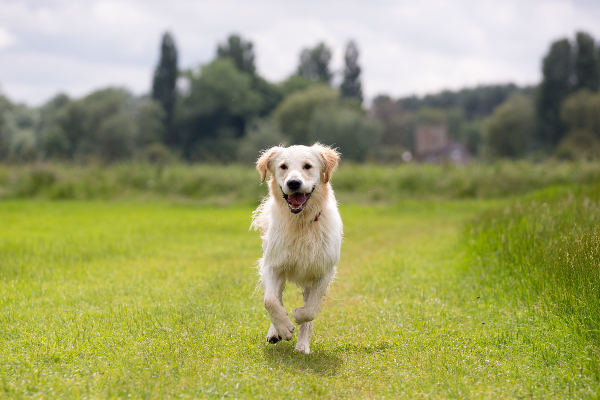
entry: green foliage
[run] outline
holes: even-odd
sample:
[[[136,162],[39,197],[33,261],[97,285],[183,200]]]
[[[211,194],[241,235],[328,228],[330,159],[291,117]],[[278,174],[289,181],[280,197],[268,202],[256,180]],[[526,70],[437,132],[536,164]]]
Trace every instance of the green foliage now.
[[[382,127],[382,131],[380,137],[380,147],[398,147],[406,149],[412,149],[414,145],[414,132],[416,121],[414,113],[406,112],[402,106],[401,102],[392,100],[389,96],[380,95],[375,98],[371,108],[371,112],[374,118],[379,122]]]
[[[529,94],[531,87],[520,88],[513,84],[507,84],[503,85],[482,85],[472,88],[465,88],[457,91],[445,90],[439,93],[426,95],[420,98],[414,96],[397,99],[401,108],[410,111],[416,111],[421,108],[426,107],[441,109],[458,109],[463,110],[465,117],[470,120],[489,116],[497,106],[504,102],[507,98],[516,93]]]
[[[243,39],[239,34],[233,34],[228,37],[226,42],[218,45],[217,52],[217,58],[227,58],[231,59],[236,67],[242,72],[252,75],[256,73],[254,49],[252,43]]]
[[[165,143],[169,143],[166,139],[166,131],[163,123],[164,117],[164,111],[160,104],[153,100],[143,98],[145,99],[140,99],[136,102],[135,117],[135,123],[137,127],[138,133],[136,136],[136,148],[142,148],[151,143],[156,143],[160,142]]]
[[[39,111],[22,104],[13,104],[5,97],[0,97],[0,156],[11,161],[32,161],[39,158],[39,142],[36,132],[39,122]]]
[[[284,98],[287,97],[293,93],[304,90],[313,85],[315,85],[315,82],[309,79],[299,75],[295,74],[290,76],[279,85],[279,86]]]
[[[177,50],[173,36],[168,32],[164,32],[161,43],[161,52],[159,62],[154,72],[152,87],[152,98],[158,102],[163,108],[164,127],[166,134],[166,143],[172,146],[177,143],[177,137],[174,125],[174,115],[177,96],[176,86],[179,73],[178,68],[178,57]]]
[[[227,161],[236,155],[235,141],[244,135],[246,126],[252,118],[258,115],[263,106],[261,95],[252,87],[252,77],[238,70],[230,59],[218,59],[195,72],[188,72],[187,77],[189,88],[188,93],[182,95],[178,109],[179,128],[183,138],[183,149],[185,157],[192,157],[196,159],[207,159]]]
[[[355,41],[349,41],[346,47],[344,57],[345,64],[343,74],[343,80],[340,86],[340,92],[342,97],[354,98],[360,102],[363,100],[362,87],[360,79],[361,68],[358,64],[359,51]]]
[[[516,157],[523,156],[530,148],[532,137],[535,127],[535,110],[533,102],[527,97],[520,95],[515,95],[497,108],[492,115],[486,122],[485,131],[487,145],[492,155],[502,157]]]
[[[593,37],[585,32],[577,32],[575,40],[575,51],[574,72],[576,81],[575,86],[575,90],[586,89],[594,91],[600,89],[600,57]]]
[[[252,88],[258,93],[261,98],[261,103],[262,105],[259,111],[259,116],[264,117],[270,115],[283,99],[284,95],[280,86],[271,83],[259,76],[255,75],[252,82]]]
[[[315,85],[301,91],[296,92],[284,99],[274,112],[273,115],[278,124],[281,131],[285,136],[289,138],[290,143],[299,144],[309,144],[310,140],[308,137],[308,127],[312,116],[315,111],[319,109],[337,104],[339,100],[339,95],[337,91],[328,87],[320,85]]]
[[[275,145],[284,145],[288,144],[286,138],[281,132],[276,122],[271,119],[264,119],[254,121],[245,137],[240,142],[238,152],[238,160],[249,165],[254,164],[261,151],[269,148]]]
[[[156,142],[148,144],[146,147],[145,146],[139,155],[139,159],[149,164],[154,165],[163,166],[177,161],[175,156],[168,147],[161,143]]]
[[[576,129],[589,131],[596,138],[600,139],[600,93],[595,93],[584,89],[573,94],[564,100],[561,109],[561,117],[563,121],[570,130]]]
[[[299,65],[297,70],[297,74],[311,80],[329,85],[333,76],[329,66],[332,54],[331,50],[325,43],[321,42],[314,47],[302,50],[300,56]]]
[[[567,98],[563,103],[561,109],[561,117],[568,129],[568,133],[561,141],[557,149],[557,153],[560,157],[570,159],[594,159],[600,157],[600,94],[585,89],[574,93]]]
[[[331,106],[315,110],[311,117],[308,128],[309,142],[319,142],[336,147],[340,150],[345,159],[361,162],[366,160],[369,154],[378,140],[381,128],[375,121],[368,118],[361,112],[347,107]]]
[[[600,158],[600,140],[588,130],[577,129],[573,129],[561,140],[555,154],[560,158],[571,160],[594,160]]]
[[[543,146],[555,146],[560,140],[564,132],[564,126],[560,120],[560,107],[564,99],[568,96],[572,89],[572,51],[570,42],[566,39],[562,39],[553,43],[548,54],[544,57],[543,64],[543,78],[540,87],[537,108],[540,122],[537,141]]]
[[[225,204],[234,203],[253,204],[260,199],[262,191],[256,170],[249,166],[188,165],[176,162],[166,162],[161,175],[157,176],[155,165],[142,162],[128,162],[109,165],[97,165],[75,166],[71,164],[43,164],[15,166],[0,166],[0,198],[27,197],[83,199],[123,199],[132,197],[180,199],[212,204]],[[550,186],[568,183],[581,184],[600,181],[600,164],[596,162],[515,162],[475,163],[460,167],[449,165],[425,165],[409,163],[391,167],[371,164],[361,165],[351,163],[343,153],[342,162],[333,179],[338,199],[364,203],[380,202],[393,203],[406,198],[494,198],[511,196]],[[280,132],[266,120],[252,128],[248,145],[260,150],[280,143]],[[27,185],[27,190],[22,189],[24,182],[37,182],[37,174],[52,175],[52,180],[43,180],[49,184],[44,186]],[[259,151],[243,153],[249,165],[256,160]],[[138,157],[153,162],[143,151]]]
[[[61,122],[71,101],[67,95],[63,94],[59,94],[50,100],[40,108],[40,120],[38,126],[38,134],[41,145],[43,157],[48,158],[67,158],[71,150],[71,145],[68,134],[64,131]]]
[[[38,154],[36,137],[34,131],[29,129],[23,129],[17,131],[11,138],[9,149],[10,158],[21,161],[30,162],[36,160]]]
[[[69,104],[60,122],[61,130],[69,135],[70,148],[72,152],[69,157],[83,159],[95,158],[108,161],[114,161],[130,157],[133,153],[137,130],[134,113],[134,100],[125,89],[109,88],[94,92],[82,99]]]

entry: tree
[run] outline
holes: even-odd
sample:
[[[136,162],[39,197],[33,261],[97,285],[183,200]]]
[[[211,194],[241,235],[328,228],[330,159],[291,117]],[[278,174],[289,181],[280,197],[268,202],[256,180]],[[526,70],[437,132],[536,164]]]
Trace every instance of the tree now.
[[[382,126],[382,133],[380,138],[382,146],[389,147],[394,147],[401,148],[401,151],[412,148],[413,142],[411,132],[414,118],[405,111],[401,103],[393,100],[389,96],[381,95],[374,98],[371,108],[371,112],[374,118],[379,121]]]
[[[329,85],[333,75],[328,67],[332,56],[332,52],[325,44],[321,42],[311,49],[305,49],[301,51],[297,74],[314,81],[318,81]]]
[[[263,78],[257,73],[255,65],[255,56],[252,42],[244,40],[240,35],[235,34],[229,36],[225,43],[218,45],[217,52],[217,58],[231,60],[238,70],[249,75],[252,79],[252,89],[259,93],[262,98],[262,106],[259,112],[259,116],[266,116],[275,108],[282,98],[282,94],[280,88]]]
[[[44,158],[68,158],[70,150],[69,142],[67,134],[60,126],[60,122],[63,117],[66,110],[71,101],[67,95],[63,94],[58,94],[46,103],[40,109],[40,119],[37,130],[41,143]]]
[[[273,115],[278,124],[281,131],[289,140],[292,144],[309,144],[308,131],[308,126],[311,118],[315,110],[335,104],[339,101],[339,93],[335,90],[329,87],[322,85],[314,85],[304,90],[296,92],[284,99],[274,112]]]
[[[485,129],[485,134],[488,147],[492,155],[496,156],[516,158],[523,155],[529,150],[533,131],[535,127],[535,110],[533,102],[528,98],[522,95],[514,95],[499,106],[496,109],[486,122]]]
[[[343,75],[343,80],[340,87],[341,95],[343,97],[358,99],[357,100],[362,103],[363,98],[361,81],[360,80],[361,69],[358,63],[359,52],[356,43],[353,41],[349,41],[346,47],[344,58],[345,64]]]
[[[152,144],[161,143],[165,135],[165,128],[162,122],[164,119],[164,111],[158,102],[148,98],[143,98],[136,101],[136,104],[134,114],[137,132],[136,137],[136,148],[142,148]]]
[[[305,77],[295,74],[293,74],[285,80],[278,85],[282,94],[283,98],[285,98],[293,93],[304,90],[313,85],[317,85],[319,84]]]
[[[1,94],[0,95],[0,159],[6,158],[8,154],[11,135],[10,129],[8,121],[8,115],[12,107],[12,104],[8,98]]]
[[[537,112],[540,124],[539,123],[537,134],[537,146],[544,148],[553,148],[560,140],[564,134],[565,127],[560,118],[560,107],[562,102],[569,94],[572,90],[573,86],[573,74],[572,47],[568,39],[565,38],[552,43],[550,50],[543,60],[543,77],[540,85],[537,103]]]
[[[253,122],[249,128],[248,132],[241,140],[239,144],[238,155],[238,160],[252,165],[261,151],[276,145],[286,145],[286,139],[279,129],[276,122],[271,119],[261,119]]]
[[[240,35],[232,34],[227,39],[226,43],[219,44],[217,50],[217,58],[229,58],[240,71],[253,75],[256,74],[254,49],[252,43],[243,39]]]
[[[45,136],[44,144],[47,156],[74,159],[97,159],[110,162],[128,158],[133,155],[139,132],[139,126],[136,120],[137,101],[127,90],[119,88],[106,88],[94,92],[83,98],[67,103],[56,115],[53,123]]]
[[[152,98],[156,100],[162,107],[164,111],[164,123],[166,134],[166,143],[173,147],[177,142],[177,136],[174,127],[174,109],[177,97],[176,86],[178,74],[178,57],[176,47],[173,36],[168,32],[164,32],[161,43],[161,52],[159,62],[154,73],[152,89]]]
[[[182,149],[185,156],[189,158],[201,159],[226,160],[236,155],[235,143],[245,134],[247,124],[258,115],[263,106],[263,100],[260,94],[252,86],[253,81],[250,75],[239,70],[230,59],[219,58],[204,66],[197,71],[191,71],[185,74],[189,89],[188,93],[181,97],[178,107],[178,124],[182,138]]]
[[[593,37],[585,32],[577,32],[575,43],[575,60],[574,64],[575,78],[575,90],[588,89],[594,91],[598,90],[600,87],[600,64],[599,56],[597,52]]]
[[[346,159],[361,162],[365,160],[376,142],[381,131],[380,125],[375,121],[366,117],[361,111],[351,108],[338,105],[331,105],[327,107],[321,107],[314,112],[310,120],[308,127],[308,135],[310,142],[318,141],[339,148]]]

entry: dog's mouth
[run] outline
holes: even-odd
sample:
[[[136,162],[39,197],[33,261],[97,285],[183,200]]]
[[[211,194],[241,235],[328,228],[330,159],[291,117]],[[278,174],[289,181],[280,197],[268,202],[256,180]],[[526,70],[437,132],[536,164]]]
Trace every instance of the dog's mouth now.
[[[283,196],[286,201],[291,212],[295,214],[300,213],[305,207],[308,200],[312,196],[312,191],[309,193],[303,193],[297,192],[287,195],[282,189]],[[314,192],[314,187],[313,190]]]

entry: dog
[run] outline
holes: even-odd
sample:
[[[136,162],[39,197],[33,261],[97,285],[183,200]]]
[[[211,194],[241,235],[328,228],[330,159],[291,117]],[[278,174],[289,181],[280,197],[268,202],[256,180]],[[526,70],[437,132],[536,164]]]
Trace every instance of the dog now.
[[[330,180],[341,155],[333,148],[316,143],[311,146],[272,147],[261,154],[255,165],[263,183],[269,174],[269,193],[254,212],[251,227],[260,232],[262,240],[263,257],[258,260],[261,281],[264,287],[264,305],[270,317],[271,322],[266,339],[269,343],[292,339],[295,328],[282,302],[282,294],[287,280],[295,283],[303,290],[304,306],[293,310],[294,321],[300,326],[295,351],[310,354],[310,342],[313,328],[312,323],[320,308],[324,294],[335,275],[340,255],[343,226]]]

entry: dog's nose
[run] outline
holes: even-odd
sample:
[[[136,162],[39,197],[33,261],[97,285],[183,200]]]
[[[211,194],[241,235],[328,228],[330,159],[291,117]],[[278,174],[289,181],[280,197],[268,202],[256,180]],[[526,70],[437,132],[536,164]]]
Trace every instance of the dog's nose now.
[[[300,187],[302,183],[300,180],[295,179],[291,179],[287,181],[287,185],[290,190],[296,190]]]

